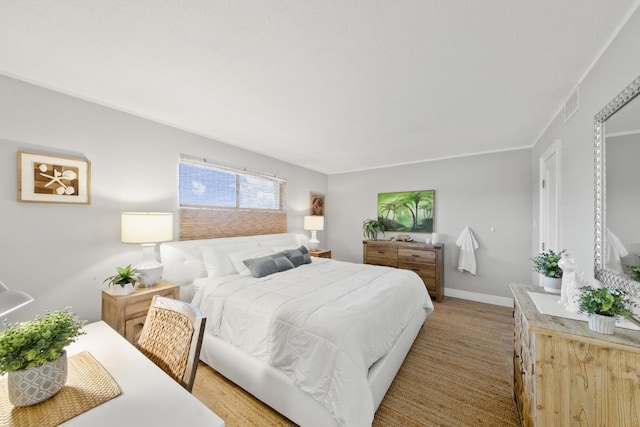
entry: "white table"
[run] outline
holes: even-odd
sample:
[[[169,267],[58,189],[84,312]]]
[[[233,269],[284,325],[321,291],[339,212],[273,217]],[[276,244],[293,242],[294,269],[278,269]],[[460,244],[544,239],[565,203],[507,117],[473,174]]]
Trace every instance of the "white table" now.
[[[76,342],[67,347],[68,356],[84,351],[89,351],[113,377],[120,387],[122,394],[65,422],[62,426],[73,426],[108,427],[149,426],[160,427],[191,426],[224,427],[224,421],[188,392],[103,321],[85,325],[86,335],[81,335]]]

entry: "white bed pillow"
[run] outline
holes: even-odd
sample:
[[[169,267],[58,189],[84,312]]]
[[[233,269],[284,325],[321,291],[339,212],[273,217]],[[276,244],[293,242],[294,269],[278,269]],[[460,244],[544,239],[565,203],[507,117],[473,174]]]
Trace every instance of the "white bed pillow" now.
[[[273,254],[274,252],[272,248],[264,247],[260,247],[256,248],[248,249],[229,254],[229,258],[232,264],[235,269],[236,273],[243,275],[250,275],[251,273],[247,268],[244,261],[248,259],[260,257]]]
[[[284,252],[282,251],[297,249],[300,245],[297,243],[286,246],[277,246],[272,248],[276,253],[279,252]]]
[[[299,245],[296,238],[292,236],[293,237],[287,238],[283,238],[267,240],[262,240],[258,242],[261,247],[270,247],[277,251],[276,248],[284,248],[278,250],[289,249],[296,249]]]
[[[244,250],[255,249],[260,249],[255,241],[250,243],[242,243],[229,245],[213,246],[204,246],[200,247],[208,277],[218,277],[236,273],[236,269],[230,259],[228,254]]]

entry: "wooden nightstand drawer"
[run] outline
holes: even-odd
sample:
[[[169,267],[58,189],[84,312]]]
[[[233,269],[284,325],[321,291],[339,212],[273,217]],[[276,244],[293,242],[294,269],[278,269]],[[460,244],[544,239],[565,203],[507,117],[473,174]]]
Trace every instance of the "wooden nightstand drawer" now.
[[[130,342],[137,343],[143,328],[146,318],[146,313],[145,315],[127,320],[125,324],[125,337],[131,337]]]
[[[138,294],[135,293],[128,295],[130,297],[125,307],[125,317],[128,319],[142,315],[146,315],[150,306],[153,295],[157,295],[177,299],[175,289],[173,288],[153,289],[156,287],[150,287],[148,288],[140,288],[149,291],[144,293]]]
[[[129,295],[115,296],[109,291],[102,291],[102,320],[108,324],[131,343],[135,344],[140,333],[152,300],[154,295],[158,295],[176,299],[179,299],[180,293],[180,287],[170,282],[160,280],[157,285],[150,287],[137,287],[135,291]]]

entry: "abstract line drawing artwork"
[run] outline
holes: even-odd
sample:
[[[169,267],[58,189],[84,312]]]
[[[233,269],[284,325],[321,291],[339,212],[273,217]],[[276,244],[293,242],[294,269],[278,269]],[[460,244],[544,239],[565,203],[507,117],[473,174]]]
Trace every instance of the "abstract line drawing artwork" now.
[[[76,203],[81,204],[90,204],[90,163],[86,160],[67,158],[24,152],[18,152],[19,181],[18,190],[18,199],[22,202]]]

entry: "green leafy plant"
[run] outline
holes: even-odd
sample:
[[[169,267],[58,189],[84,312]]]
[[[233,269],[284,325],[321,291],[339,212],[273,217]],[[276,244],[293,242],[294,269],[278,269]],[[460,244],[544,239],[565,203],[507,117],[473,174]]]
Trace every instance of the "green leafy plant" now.
[[[119,285],[123,287],[129,283],[134,284],[140,280],[140,274],[130,265],[123,268],[121,267],[116,267],[117,274],[108,277],[102,282],[112,285]]]
[[[75,314],[66,309],[60,311],[48,312],[45,317],[25,322],[12,324],[0,334],[0,374],[36,367],[46,363],[58,360],[61,356],[63,348],[75,341],[78,336],[85,333],[81,330],[86,322],[80,320]]]
[[[635,280],[636,281],[640,281],[640,265],[633,266],[631,265],[626,265],[626,264],[623,266],[626,272],[630,275],[631,279]]]
[[[379,221],[374,219],[368,219],[363,222],[363,233],[364,237],[373,240],[377,240],[378,233],[382,233],[384,235],[385,228],[383,224]]]
[[[562,269],[557,265],[566,250],[563,250],[559,252],[555,252],[551,249],[546,252],[542,252],[535,257],[531,259],[533,262],[533,270],[547,277],[558,278],[562,278],[563,274]]]
[[[588,286],[584,286],[580,288],[580,293],[577,298],[579,306],[579,312],[585,314],[597,314],[610,317],[617,316],[625,318],[630,317],[631,313],[629,308],[630,302],[625,293],[618,288],[610,287],[595,288]]]

